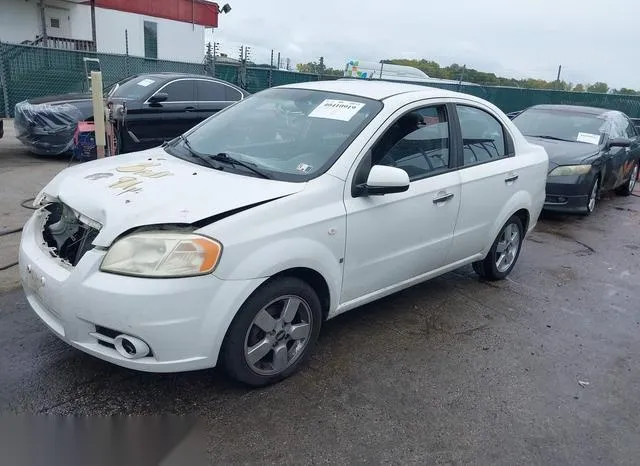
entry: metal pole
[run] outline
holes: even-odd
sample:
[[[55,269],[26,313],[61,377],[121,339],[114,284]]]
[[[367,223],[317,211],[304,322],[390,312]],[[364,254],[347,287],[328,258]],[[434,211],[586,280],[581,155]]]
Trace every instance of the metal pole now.
[[[128,62],[129,54],[128,30],[129,29],[125,29],[125,72],[128,77],[129,75],[129,66]]]
[[[560,84],[560,79],[562,66],[560,64],[559,66],[557,76],[556,82],[557,84],[558,89]]]
[[[280,52],[278,52],[277,65],[277,69],[279,70],[281,66],[281,57]]]
[[[0,44],[0,86],[2,89],[5,113],[4,117],[9,118],[10,116],[9,102],[8,91],[8,85],[6,77],[5,69],[5,65],[2,48],[2,44]]]
[[[106,137],[105,136],[105,114],[103,96],[103,92],[102,73],[99,71],[91,71],[91,85],[93,110],[95,133],[95,138],[98,158],[104,158],[105,154]]]
[[[45,9],[44,0],[40,0],[39,4],[40,10],[40,15],[42,34],[43,43],[44,47],[48,47],[48,39],[46,23]]]
[[[269,88],[273,86],[273,75],[274,55],[274,50],[272,49],[271,51],[270,66],[269,70],[268,85]]]
[[[458,91],[460,91],[462,86],[463,76],[464,78],[464,73],[466,69],[466,64],[464,64],[462,69],[459,80],[458,87]]]

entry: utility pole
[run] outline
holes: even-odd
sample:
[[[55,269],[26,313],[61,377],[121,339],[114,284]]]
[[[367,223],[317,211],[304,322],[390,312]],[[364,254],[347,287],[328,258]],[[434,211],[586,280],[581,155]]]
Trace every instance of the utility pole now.
[[[273,85],[273,78],[274,58],[274,51],[272,48],[271,53],[270,62],[268,87],[271,88]]]
[[[562,65],[559,65],[557,76],[556,82],[557,84],[558,89],[560,85],[560,80]]]
[[[48,40],[46,20],[44,0],[40,0],[39,3],[40,15],[42,34],[42,38],[44,47],[48,47]]]
[[[97,51],[97,42],[96,27],[95,6],[95,0],[91,0],[91,17],[92,35],[93,47],[94,51]]]

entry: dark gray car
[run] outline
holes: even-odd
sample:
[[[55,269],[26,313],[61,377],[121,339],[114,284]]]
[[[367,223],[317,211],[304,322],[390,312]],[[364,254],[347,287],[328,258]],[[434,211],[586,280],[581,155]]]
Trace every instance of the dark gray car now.
[[[621,195],[629,195],[634,189],[638,176],[638,168],[640,157],[640,140],[638,131],[628,116],[621,112],[599,108],[565,105],[537,105],[524,110],[513,118],[514,123],[530,142],[543,146],[549,155],[549,169],[546,187],[545,210],[589,214],[594,210],[599,193],[604,190],[614,190]]]
[[[117,134],[119,153],[132,152],[157,146],[180,135],[206,118],[249,95],[246,91],[227,82],[207,76],[178,73],[152,73],[132,76],[114,85],[107,94],[106,101],[116,104],[126,104],[127,111],[125,118],[121,119]],[[77,122],[83,120],[92,120],[92,103],[90,94],[67,94],[32,99],[16,104],[14,122],[18,139],[36,154],[56,155],[66,153],[72,148]]]

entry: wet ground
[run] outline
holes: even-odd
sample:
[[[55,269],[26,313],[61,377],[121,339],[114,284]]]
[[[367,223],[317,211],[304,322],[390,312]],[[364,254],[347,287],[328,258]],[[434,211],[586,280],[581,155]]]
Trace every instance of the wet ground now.
[[[467,267],[327,322],[312,361],[298,374],[279,385],[254,391],[233,384],[216,370],[172,375],[145,374],[118,368],[74,350],[53,336],[29,310],[19,288],[0,295],[0,412],[95,415],[188,413],[197,415],[206,427],[211,462],[218,464],[285,463],[506,464],[637,464],[640,448],[640,198],[608,196],[590,218],[552,217],[543,219],[529,240],[510,279],[497,283],[483,283]]]

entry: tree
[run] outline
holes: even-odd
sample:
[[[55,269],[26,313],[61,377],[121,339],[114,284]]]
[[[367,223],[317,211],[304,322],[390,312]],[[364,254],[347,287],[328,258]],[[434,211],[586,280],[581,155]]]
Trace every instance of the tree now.
[[[624,87],[614,92],[618,94],[629,95],[636,95],[640,94],[640,92],[636,91],[632,89],[626,88],[624,88]]]
[[[297,71],[303,73],[315,74],[322,75],[326,75],[341,76],[344,71],[331,68],[325,66],[323,57],[321,57],[319,62],[298,63],[296,66]]]
[[[607,93],[609,89],[608,85],[606,83],[602,82],[597,82],[587,87],[587,91],[589,92],[598,93]]]
[[[575,92],[589,92],[608,93],[609,87],[605,82],[597,82],[592,85],[576,84],[575,87],[570,83],[563,81],[548,81],[541,79],[530,78],[520,79],[502,77],[492,73],[480,71],[466,67],[463,74],[463,65],[454,63],[448,66],[442,66],[434,61],[423,59],[418,60],[414,59],[384,59],[383,63],[402,65],[418,68],[433,78],[457,80],[461,79],[468,82],[484,85],[492,85],[536,89],[572,90]],[[623,88],[619,91],[628,95],[640,94],[632,89]]]

